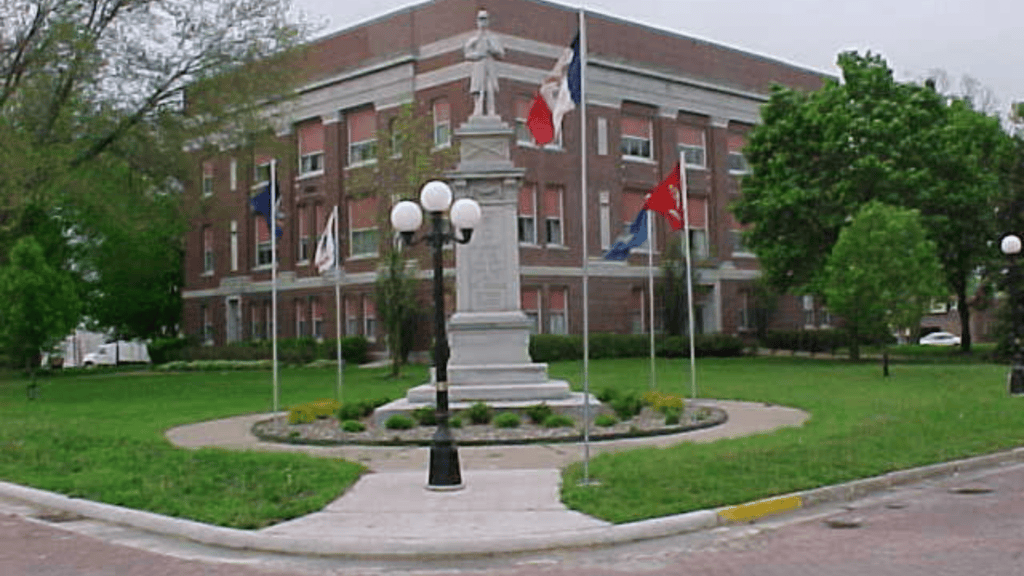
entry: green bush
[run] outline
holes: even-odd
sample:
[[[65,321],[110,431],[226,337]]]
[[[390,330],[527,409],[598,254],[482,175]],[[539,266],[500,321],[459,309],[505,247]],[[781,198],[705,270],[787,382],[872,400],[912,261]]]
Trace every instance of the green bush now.
[[[530,355],[534,362],[551,362],[563,360],[573,360],[582,358],[582,338],[579,336],[542,334],[531,335],[529,347]]]
[[[667,408],[664,412],[666,425],[678,425],[680,421],[680,417],[681,415],[679,410],[675,408]]]
[[[615,399],[610,403],[617,416],[622,420],[628,420],[641,412],[643,405],[643,399],[635,392],[632,391]]]
[[[308,405],[299,405],[289,409],[288,414],[288,423],[292,425],[311,423],[316,420],[316,415],[310,408]]]
[[[534,424],[541,424],[549,416],[553,413],[552,408],[542,401],[542,403],[530,406],[525,409],[526,414]]]
[[[393,429],[402,430],[411,429],[416,423],[409,417],[399,414],[394,414],[387,419],[384,426],[388,429]]]
[[[241,361],[239,360],[196,360],[190,361],[180,360],[165,363],[156,367],[157,371],[223,371],[246,370],[264,370],[272,368],[272,361],[268,360]]]
[[[365,430],[365,425],[361,422],[354,420],[346,420],[341,423],[341,429],[346,432],[361,432]]]
[[[493,422],[496,427],[501,428],[517,428],[520,424],[520,418],[515,412],[503,412],[495,417]]]
[[[336,416],[339,421],[356,420],[360,419],[365,416],[363,415],[364,407],[360,402],[348,402],[341,405],[336,412]]]
[[[477,402],[464,412],[469,419],[471,423],[480,425],[483,424],[487,424],[491,421],[493,413],[491,407],[482,402]]]
[[[603,333],[590,334],[590,359],[641,357],[650,355],[650,336]],[[540,334],[531,336],[530,345],[530,355],[535,362],[549,362],[565,360],[578,360],[582,358],[582,338],[578,336]],[[698,335],[694,343],[695,355],[703,357],[730,357],[744,355],[744,343],[739,337],[723,334]],[[655,349],[656,355],[663,357],[680,357],[689,355],[689,344],[686,337],[674,336],[667,337],[661,336],[656,340]]]
[[[449,424],[451,428],[462,428],[462,421],[460,417],[453,417],[449,420]]]
[[[153,365],[158,365],[166,363],[172,360],[172,356],[182,349],[197,344],[188,338],[182,337],[177,338],[158,338],[151,341],[147,346],[148,352]]]
[[[599,414],[595,419],[595,425],[603,427],[609,427],[613,426],[617,424],[618,420],[615,416],[608,414]]]
[[[157,346],[157,354],[160,362],[154,359],[154,364],[179,360],[188,361],[199,360],[272,360],[272,342],[268,340],[255,340],[238,342],[223,346],[201,346],[192,340],[187,341],[184,345],[177,339],[172,342],[160,342]],[[329,339],[319,342],[312,338],[278,339],[278,361],[283,364],[305,366],[317,359],[336,360],[336,339]],[[368,343],[362,335],[342,338],[342,352],[345,363],[356,365],[366,363],[368,356]],[[150,354],[153,359],[152,346]]]
[[[608,403],[619,397],[619,393],[617,389],[610,387],[605,387],[596,395],[597,399],[603,403]]]
[[[557,414],[553,414],[544,420],[543,425],[548,428],[571,427],[575,425],[575,423],[573,419],[565,415]]]
[[[413,418],[422,426],[429,426],[436,425],[437,422],[436,417],[436,411],[434,406],[423,406],[412,411]]]

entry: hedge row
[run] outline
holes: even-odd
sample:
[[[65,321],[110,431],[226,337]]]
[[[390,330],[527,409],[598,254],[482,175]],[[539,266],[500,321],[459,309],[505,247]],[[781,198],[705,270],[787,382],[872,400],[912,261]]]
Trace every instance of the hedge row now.
[[[241,361],[268,360],[272,358],[272,343],[268,341],[245,341],[223,346],[202,346],[187,338],[154,340],[149,346],[150,357],[154,365],[177,361],[214,360],[230,360]],[[336,339],[326,339],[320,342],[312,338],[278,339],[278,358],[280,362],[293,365],[305,365],[319,359],[331,360],[336,358]],[[342,354],[346,363],[361,364],[368,362],[368,341],[362,336],[342,338]]]
[[[835,353],[836,349],[849,346],[849,334],[844,330],[836,329],[814,330],[769,331],[766,336],[760,343],[762,347],[778,350],[802,351],[811,353],[826,352]],[[859,340],[862,345],[875,344],[882,340],[887,340],[889,344],[895,341],[891,335],[886,334],[880,337],[862,336]]]
[[[650,337],[646,335],[628,335],[601,333],[590,334],[589,343],[589,355],[590,359],[641,357],[648,356],[650,352]],[[530,355],[534,362],[550,362],[564,360],[578,360],[583,358],[583,342],[581,336],[540,334],[530,337]],[[694,344],[696,356],[708,357],[715,356],[720,357],[741,356],[744,351],[744,344],[738,337],[722,334],[697,335]],[[689,342],[686,336],[656,337],[655,352],[658,357],[671,357],[689,356]]]

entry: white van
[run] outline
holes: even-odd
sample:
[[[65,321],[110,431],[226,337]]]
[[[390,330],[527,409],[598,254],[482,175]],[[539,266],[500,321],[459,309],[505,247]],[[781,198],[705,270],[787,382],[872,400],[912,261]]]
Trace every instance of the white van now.
[[[120,341],[101,345],[96,352],[86,354],[81,364],[86,367],[132,363],[151,363],[146,344],[142,343]]]

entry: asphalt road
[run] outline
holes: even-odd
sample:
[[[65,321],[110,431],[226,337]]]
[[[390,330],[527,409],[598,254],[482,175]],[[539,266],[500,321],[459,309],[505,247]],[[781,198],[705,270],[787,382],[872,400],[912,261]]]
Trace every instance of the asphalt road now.
[[[227,576],[397,574],[446,575],[600,575],[605,574],[735,576],[883,576],[1024,574],[1024,465],[1015,465],[948,478],[927,481],[878,494],[846,505],[823,505],[745,525],[601,549],[557,551],[520,556],[476,558],[425,563],[299,557],[218,549],[115,526],[63,516],[47,517],[44,511],[11,501],[0,501],[0,575],[7,576]],[[831,527],[837,521],[852,527]]]

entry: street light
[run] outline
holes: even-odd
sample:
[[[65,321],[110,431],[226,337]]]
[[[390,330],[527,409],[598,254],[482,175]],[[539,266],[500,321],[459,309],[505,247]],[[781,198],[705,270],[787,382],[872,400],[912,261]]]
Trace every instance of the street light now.
[[[445,324],[442,271],[442,249],[448,242],[469,243],[473,229],[480,221],[481,211],[477,202],[471,199],[461,199],[452,204],[452,190],[445,182],[431,181],[422,187],[419,205],[411,201],[400,201],[391,210],[391,222],[394,228],[400,232],[403,242],[408,245],[418,243],[413,238],[414,233],[422,224],[423,216],[420,204],[428,212],[432,223],[431,231],[418,241],[427,241],[432,248],[435,316],[435,364],[437,428],[431,446],[428,488],[434,490],[456,490],[463,487],[457,450],[449,426],[447,367],[449,354]],[[452,232],[446,232],[442,215],[450,206],[449,218],[453,226]],[[461,237],[456,236],[454,228],[461,232]]]
[[[1010,258],[1009,276],[1008,280],[1009,288],[1012,335],[1011,341],[1012,347],[1012,365],[1009,377],[1009,391],[1010,395],[1024,394],[1024,361],[1021,354],[1021,344],[1019,298],[1018,286],[1020,279],[1018,257],[1022,247],[1021,239],[1015,235],[1011,234],[1004,237],[1001,242],[1001,251]]]

